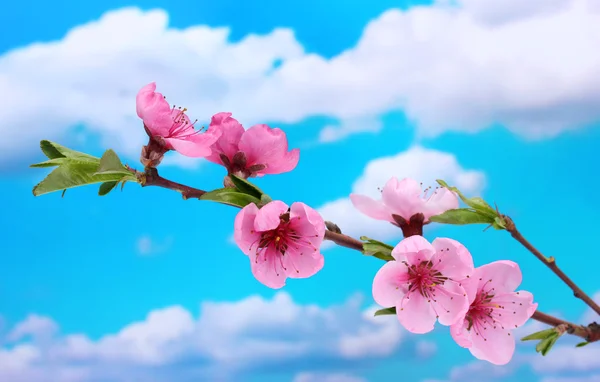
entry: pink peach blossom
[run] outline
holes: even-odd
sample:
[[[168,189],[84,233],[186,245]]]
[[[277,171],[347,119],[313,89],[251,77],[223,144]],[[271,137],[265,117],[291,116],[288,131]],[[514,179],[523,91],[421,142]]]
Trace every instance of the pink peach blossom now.
[[[270,288],[279,289],[285,285],[286,278],[306,278],[312,276],[322,269],[324,262],[323,256],[319,251],[325,232],[325,223],[321,216],[313,209],[303,203],[297,202],[292,204],[291,208],[281,201],[271,201],[260,209],[254,204],[249,204],[240,211],[236,217],[234,238],[237,244],[250,259],[252,272],[256,279]]]
[[[464,318],[451,326],[451,334],[455,341],[461,346],[469,349],[476,358],[488,361],[497,365],[503,365],[509,362],[515,350],[515,339],[510,330],[523,325],[534,313],[538,304],[533,302],[533,295],[525,291],[514,292],[523,279],[519,266],[511,261],[497,261],[486,265],[476,268],[471,278],[464,281],[463,285],[468,295],[470,307]]]
[[[457,196],[452,192],[445,188],[437,188],[429,195],[427,195],[429,189],[422,191],[421,186],[417,181],[409,178],[405,178],[400,181],[394,176],[386,184],[382,191],[382,201],[377,201],[367,196],[351,193],[350,198],[354,206],[362,213],[372,218],[379,220],[384,220],[396,224],[397,222],[393,215],[399,216],[408,222],[415,214],[423,213],[425,221],[432,216],[440,214],[450,209],[456,209],[459,205]]]
[[[227,112],[221,112],[212,117],[210,127],[222,133],[220,137],[211,147],[213,152],[206,159],[215,163],[225,166],[230,174],[234,174],[245,178],[254,176],[261,177],[267,174],[277,174],[294,170],[299,160],[299,149],[294,149],[288,152],[288,144],[286,135],[280,128],[271,128],[265,124],[254,125],[245,131],[240,123]]]
[[[171,107],[161,93],[155,92],[157,85],[153,82],[141,88],[136,97],[136,108],[137,114],[143,121],[147,132],[150,137],[163,145],[164,151],[175,150],[186,156],[193,157],[204,157],[211,154],[210,146],[219,138],[220,132],[215,129],[209,129],[203,133],[199,130],[194,130],[194,125],[185,113],[186,109]]]
[[[375,275],[372,292],[375,302],[385,307],[396,307],[397,316],[401,324],[410,332],[422,334],[433,330],[436,321],[448,326],[463,318],[468,309],[468,298],[460,281],[470,276],[473,272],[473,260],[467,249],[460,243],[451,239],[439,238],[430,243],[421,236],[414,235],[401,241],[392,251],[395,261],[388,261]]]

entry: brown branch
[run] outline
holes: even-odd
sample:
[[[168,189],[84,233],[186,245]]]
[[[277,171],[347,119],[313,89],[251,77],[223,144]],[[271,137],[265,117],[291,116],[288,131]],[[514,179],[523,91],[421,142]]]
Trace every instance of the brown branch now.
[[[554,258],[552,257],[548,258],[546,257],[530,243],[526,240],[516,227],[516,225],[510,217],[503,215],[503,217],[506,222],[506,230],[510,233],[512,237],[520,243],[526,248],[560,278],[564,283],[570,287],[573,292],[575,297],[582,300],[598,314],[600,315],[600,306],[588,295],[584,292],[558,267]]]
[[[594,322],[586,326],[579,325],[566,321],[560,319],[542,312],[536,311],[531,318],[533,319],[551,326],[557,327],[561,325],[566,326],[566,332],[584,339],[588,342],[600,341],[600,326]]]
[[[207,192],[171,181],[160,176],[155,168],[146,168],[146,172],[140,172],[132,168],[127,167],[129,171],[136,175],[142,187],[151,186],[156,186],[177,191],[183,195],[184,199],[198,198]],[[557,267],[553,259],[549,260],[538,251],[528,242],[523,237],[518,231],[509,217],[504,216],[507,223],[507,229],[515,239],[521,243],[550,268],[566,283],[572,288],[576,296],[587,302],[596,311],[600,314],[600,307],[596,304],[584,293]],[[600,326],[594,322],[586,326],[574,324],[549,315],[536,310],[531,318],[551,326],[557,327],[561,325],[566,328],[567,333],[583,338],[589,342],[600,341]],[[324,240],[329,240],[341,246],[363,252],[363,242],[349,236],[339,233],[325,230]],[[586,299],[586,298],[592,303],[590,304]]]
[[[160,176],[157,169],[152,167],[146,168],[145,172],[140,172],[127,166],[129,171],[135,174],[139,181],[142,187],[151,186],[156,186],[176,191],[182,194],[184,199],[188,199],[199,198],[206,193],[206,191],[171,181]]]
[[[363,250],[363,242],[346,235],[340,233],[336,233],[328,230],[326,230],[324,239],[329,240],[341,246],[361,251]]]

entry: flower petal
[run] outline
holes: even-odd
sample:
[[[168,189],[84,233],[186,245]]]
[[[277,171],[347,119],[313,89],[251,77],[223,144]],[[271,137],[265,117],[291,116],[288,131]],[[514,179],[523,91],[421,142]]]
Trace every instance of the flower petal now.
[[[290,250],[283,256],[283,260],[287,275],[291,278],[307,278],[314,275],[324,267],[324,256],[320,253],[315,254],[308,252],[302,252],[294,250]]]
[[[250,255],[251,269],[253,274],[257,280],[266,286],[276,290],[282,288],[285,284],[287,276],[282,263],[280,256],[274,248],[270,246],[264,250],[265,252],[258,255]]]
[[[384,307],[390,307],[395,306],[400,302],[405,295],[407,291],[408,274],[406,265],[395,261],[389,261],[381,267],[374,277],[372,288],[373,299],[374,299],[376,303]]]
[[[288,207],[285,203],[281,201],[276,200],[270,202],[258,210],[256,218],[254,222],[254,227],[256,231],[263,232],[275,229],[281,224],[280,215],[287,213]]]
[[[457,209],[459,205],[458,197],[451,191],[445,188],[439,188],[434,191],[434,193],[426,200],[423,211],[426,221],[432,216],[441,214],[448,210],[453,209]]]
[[[292,152],[288,153],[288,144],[286,135],[280,128],[271,128],[265,124],[261,124],[250,127],[242,136],[239,143],[239,150],[244,152],[246,156],[248,166],[261,164],[267,167],[259,172],[263,174],[278,174],[284,172],[290,171],[296,167],[299,159],[299,151]]]
[[[533,314],[537,308],[538,304],[533,302],[533,296],[530,292],[524,291],[517,292],[514,292],[495,295],[492,301],[493,303],[501,306],[501,316],[496,317],[496,320],[500,322],[506,329],[513,329],[526,323]]]
[[[212,133],[196,133],[185,138],[178,138],[176,137],[164,139],[172,148],[181,154],[190,157],[205,157],[211,154],[211,146],[218,138],[218,132],[213,131]]]
[[[235,119],[231,117],[232,113],[226,112],[216,113],[211,119],[211,122],[208,130],[213,129],[221,133],[217,141],[213,144],[211,148],[213,152],[205,158],[214,163],[224,165],[219,155],[224,154],[231,161],[233,157],[239,150],[238,145],[241,138],[245,131],[242,125]]]
[[[522,281],[522,274],[518,265],[514,262],[506,260],[501,261],[496,261],[476,268],[473,278],[474,277],[479,280],[479,287],[482,287],[485,283],[485,289],[489,290],[493,289],[494,294],[507,293],[515,291]]]
[[[290,208],[290,228],[294,229],[299,234],[303,236],[303,238],[309,241],[312,247],[313,251],[317,251],[320,247],[323,241],[326,227],[323,219],[317,211],[302,202],[293,202]]]
[[[143,120],[144,124],[153,136],[157,136],[164,137],[168,135],[169,130],[173,123],[172,114],[172,109],[161,93],[155,92],[156,84],[153,82],[143,87],[142,87],[136,96],[136,111],[139,117]]]
[[[411,265],[416,265],[423,261],[429,261],[435,253],[434,247],[422,236],[415,235],[404,239],[393,248],[391,255],[398,261],[406,261]]]
[[[435,269],[439,271],[445,276],[457,281],[464,279],[473,275],[474,271],[474,263],[471,255],[464,245],[455,240],[447,238],[436,238],[432,244],[436,252],[432,259]]]
[[[422,334],[427,333],[433,330],[436,322],[436,314],[432,308],[432,305],[421,295],[417,293],[410,293],[410,295],[403,299],[397,306],[397,315],[400,322],[408,331],[417,334]]]
[[[421,197],[421,188],[419,183],[413,179],[407,178],[403,179],[399,182],[397,178],[393,177],[385,185],[382,192],[382,199],[384,204],[392,210],[391,212],[402,217],[408,221],[413,215],[424,211],[425,202]]]
[[[485,360],[496,365],[506,365],[511,359],[515,350],[515,339],[509,330],[503,330],[498,327],[498,329],[485,330],[483,335],[475,333],[471,334],[472,345],[469,349],[472,354],[478,359]]]
[[[432,299],[433,308],[438,316],[438,320],[442,325],[449,326],[464,318],[469,309],[469,300],[464,289],[456,283],[447,281],[443,285],[437,286],[435,294],[435,299]]]
[[[450,326],[450,332],[452,337],[458,345],[464,348],[468,348],[472,346],[472,342],[470,338],[471,334],[467,329],[469,324],[470,323],[464,318],[456,323]]]
[[[246,256],[251,253],[251,246],[257,243],[261,235],[254,230],[254,220],[259,209],[253,202],[240,210],[236,216],[234,223],[234,240]]]
[[[377,201],[367,196],[351,193],[350,195],[350,199],[354,207],[362,213],[374,219],[387,221],[394,222],[392,215],[388,207],[380,201]]]

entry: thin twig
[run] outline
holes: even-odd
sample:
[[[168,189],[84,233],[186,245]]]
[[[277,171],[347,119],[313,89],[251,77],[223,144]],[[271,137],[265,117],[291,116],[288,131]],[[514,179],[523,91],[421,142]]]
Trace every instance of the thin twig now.
[[[600,315],[600,306],[568,277],[557,265],[555,259],[552,257],[548,258],[545,256],[523,237],[510,217],[504,215],[503,217],[506,222],[506,230],[510,233],[512,237],[520,243],[526,248],[560,278],[564,283],[570,287],[573,292],[575,297],[580,299],[586,303],[593,310]]]

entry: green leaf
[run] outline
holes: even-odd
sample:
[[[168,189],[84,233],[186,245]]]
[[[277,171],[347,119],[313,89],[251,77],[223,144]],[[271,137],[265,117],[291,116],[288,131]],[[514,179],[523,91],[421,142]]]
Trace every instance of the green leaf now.
[[[391,307],[389,308],[381,309],[376,311],[374,315],[374,316],[389,315],[395,315],[396,313],[396,307]]]
[[[269,195],[265,194],[262,194],[260,198],[260,202],[261,206],[263,206],[271,202],[272,200],[272,199]]]
[[[121,163],[117,155],[111,150],[107,150],[101,159],[87,154],[72,150],[53,142],[42,140],[40,144],[41,149],[49,160],[30,166],[39,168],[58,166],[44,179],[32,189],[35,196],[57,191],[63,191],[69,188],[98,183],[126,181],[137,181],[135,175],[129,172]],[[99,195],[106,195],[114,186],[109,189],[109,185],[102,185],[99,191]]]
[[[98,163],[72,162],[66,162],[53,170],[50,174],[33,188],[33,194],[36,196],[52,192],[66,190],[66,189],[90,184],[114,181],[119,181],[123,178],[122,174],[104,174],[94,175],[98,167]]]
[[[556,332],[555,328],[549,328],[551,329],[546,329],[529,335],[522,338],[521,340],[523,341],[538,340],[542,340],[547,338],[552,335],[556,334]]]
[[[472,224],[478,224],[482,223],[493,224],[494,219],[477,211],[470,209],[464,208],[455,209],[449,210],[439,215],[434,216],[430,217],[429,221],[447,224],[461,225]]]
[[[245,194],[252,195],[260,200],[264,192],[259,188],[245,179],[238,177],[234,175],[229,175],[232,182],[236,187],[239,191]]]
[[[46,140],[42,140],[40,143],[40,147],[42,151],[49,159],[66,158],[74,159],[78,161],[89,162],[97,162],[99,158],[87,154],[70,149],[56,143]]]
[[[585,342],[581,342],[576,345],[576,347],[582,347],[587,345],[591,343],[590,342],[584,341]]]
[[[499,230],[506,229],[506,225],[504,219],[500,218],[502,217],[496,216],[498,217],[494,218],[494,223],[493,221],[492,225],[494,228]]]
[[[496,210],[489,205],[485,200],[480,197],[474,197],[468,198],[463,195],[456,187],[450,186],[443,180],[437,180],[438,184],[439,184],[443,187],[448,189],[456,193],[465,204],[474,209],[492,218],[498,216]]]
[[[111,191],[117,186],[119,182],[117,181],[111,181],[109,182],[105,182],[100,185],[98,195],[101,196],[107,195],[110,191]]]
[[[549,352],[554,345],[558,339],[560,335],[559,334],[555,332],[555,334],[539,342],[536,346],[536,352],[539,352],[544,356]]]
[[[199,199],[202,200],[207,200],[238,207],[242,208],[251,203],[258,205],[260,204],[260,200],[254,196],[239,192],[237,189],[227,188],[223,188],[208,192],[202,195]]]
[[[108,149],[103,155],[100,159],[98,168],[96,174],[122,174],[123,176],[132,175],[130,171],[122,164],[120,159],[116,153],[112,149]]]
[[[389,245],[379,241],[369,238],[365,236],[361,236],[360,239],[364,241],[363,246],[363,253],[368,256],[373,256],[386,261],[390,261],[395,259],[391,256],[391,252],[393,249],[393,247]]]

